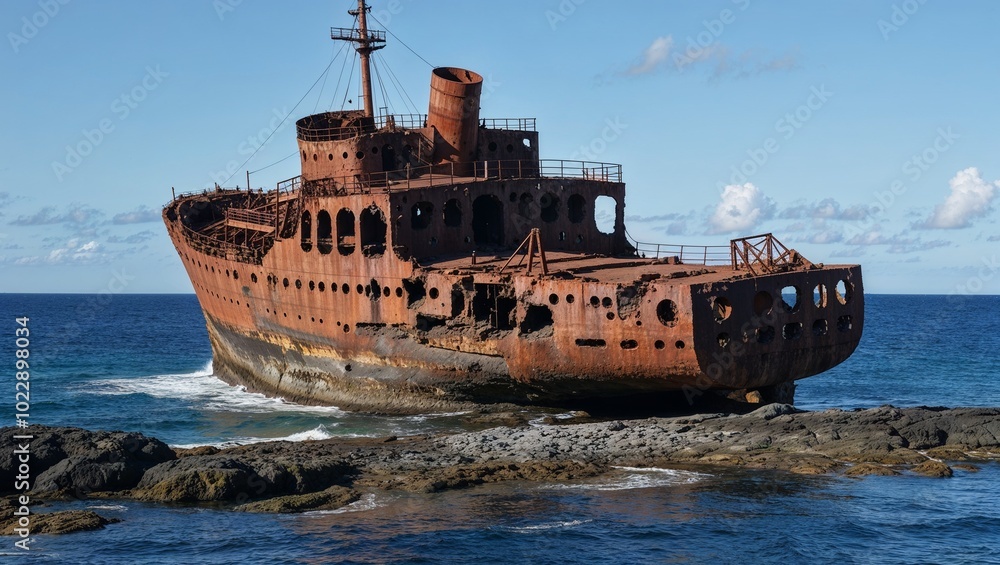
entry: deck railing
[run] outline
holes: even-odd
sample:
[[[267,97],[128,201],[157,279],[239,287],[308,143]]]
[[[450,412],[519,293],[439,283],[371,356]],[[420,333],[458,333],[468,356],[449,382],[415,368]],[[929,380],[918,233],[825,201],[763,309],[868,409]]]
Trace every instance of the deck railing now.
[[[386,128],[414,130],[427,127],[428,116],[424,114],[381,114],[366,124],[358,123],[348,126],[332,128],[317,128],[306,125],[297,127],[297,135],[300,140],[313,142],[336,141],[350,139],[361,135],[373,133],[379,130]],[[481,127],[490,129],[516,131],[536,131],[536,118],[485,118],[480,120]]]
[[[622,183],[622,167],[618,164],[562,160],[500,160],[496,161],[478,161],[471,163],[452,163],[440,165],[430,165],[386,172],[369,173],[321,179],[306,182],[303,187],[306,192],[313,195],[341,195],[402,190],[417,186],[426,187],[495,179],[536,179],[540,178],[579,179],[611,183]]]
[[[481,120],[481,126],[488,129],[506,130],[515,131],[528,131],[532,132],[536,131],[536,118],[485,118]]]
[[[630,243],[635,247],[638,256],[650,259],[676,258],[681,264],[714,266],[729,265],[736,270],[745,270],[755,275],[776,272],[781,266],[794,263],[794,253],[769,233],[731,240],[728,246],[711,246],[664,244],[640,242],[628,235]]]
[[[692,265],[726,265],[730,263],[731,255],[730,246],[711,246],[672,244],[640,242],[634,238],[626,230],[626,235],[635,249],[638,256],[643,258],[656,260],[673,258],[680,263]]]
[[[793,263],[793,252],[774,237],[771,233],[766,233],[748,237],[731,240],[731,264],[734,269],[745,269],[756,275],[775,272],[782,266]]]

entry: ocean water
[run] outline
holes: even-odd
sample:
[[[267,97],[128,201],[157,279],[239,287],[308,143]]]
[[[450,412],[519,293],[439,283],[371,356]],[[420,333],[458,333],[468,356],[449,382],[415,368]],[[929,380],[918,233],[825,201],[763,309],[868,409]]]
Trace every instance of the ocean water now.
[[[0,538],[0,561],[52,563],[387,563],[531,563],[762,562],[1000,563],[1000,464],[983,464],[979,472],[956,470],[955,478],[942,480],[910,476],[855,479],[721,468],[675,469],[619,469],[605,478],[561,484],[511,483],[430,495],[398,493],[370,495],[340,511],[287,516],[249,515],[196,506],[156,506],[127,501],[82,501],[52,505],[51,509],[88,508],[125,521],[100,531],[61,536],[38,536],[28,554],[13,547],[14,538]],[[211,375],[211,353],[197,301],[189,295],[0,295],[0,324],[11,338],[0,340],[0,357],[13,361],[14,316],[30,316],[32,376],[31,422],[144,432],[176,446],[221,445],[278,439],[292,440],[460,431],[469,425],[460,413],[409,417],[375,417],[326,408],[297,406],[225,385]],[[1000,297],[882,296],[867,296],[865,336],[857,352],[840,367],[800,382],[796,404],[807,409],[901,406],[1000,406]],[[13,400],[7,413],[13,425]]]

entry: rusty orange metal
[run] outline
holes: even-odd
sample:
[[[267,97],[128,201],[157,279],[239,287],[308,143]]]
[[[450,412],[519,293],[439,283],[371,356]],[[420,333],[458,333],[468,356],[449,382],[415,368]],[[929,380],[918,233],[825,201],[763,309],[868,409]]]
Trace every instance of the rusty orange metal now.
[[[333,112],[304,117],[296,123],[302,174],[266,192],[222,188],[174,197],[163,209],[163,218],[204,310],[218,376],[247,388],[295,401],[382,412],[421,412],[450,408],[465,401],[564,404],[671,391],[697,396],[706,391],[784,391],[782,399],[791,400],[788,383],[825,371],[850,357],[861,337],[865,315],[861,267],[813,264],[766,233],[715,247],[652,245],[629,240],[624,225],[625,188],[619,164],[540,160],[534,119],[479,119],[480,75],[457,68],[433,70],[429,116],[372,116],[364,112]],[[614,228],[607,234],[599,230],[594,205],[600,196],[616,202]],[[529,254],[543,253],[543,269],[517,257],[526,241]]]

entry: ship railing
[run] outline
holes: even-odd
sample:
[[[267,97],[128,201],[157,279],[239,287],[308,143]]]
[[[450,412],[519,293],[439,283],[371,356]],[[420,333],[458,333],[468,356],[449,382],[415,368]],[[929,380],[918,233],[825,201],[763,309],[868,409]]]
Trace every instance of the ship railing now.
[[[307,181],[302,185],[303,191],[311,195],[326,196],[340,196],[351,194],[405,190],[414,187],[430,187],[449,184],[497,179],[536,179],[540,178],[575,179],[612,183],[622,183],[622,167],[618,164],[563,160],[499,160],[495,161],[478,161],[470,163],[449,163],[416,167],[386,172],[365,173]]]
[[[371,43],[385,43],[386,39],[385,31],[379,30],[367,30],[367,38],[363,37],[360,30],[356,28],[349,28],[331,27],[331,39],[337,40],[358,41],[366,40]]]
[[[427,119],[427,114],[381,114],[375,118],[375,124],[377,129],[387,128],[420,129],[426,127]]]
[[[317,128],[306,125],[297,125],[297,135],[300,140],[312,142],[335,141],[347,140],[361,135],[374,133],[384,128],[413,130],[427,127],[428,116],[424,114],[382,114],[374,118],[373,122],[363,123],[357,123],[347,126],[332,128]],[[499,130],[536,132],[536,118],[485,118],[480,121],[481,127]]]
[[[473,163],[475,177],[487,179],[502,178],[541,178],[580,179],[616,183],[622,182],[622,165],[616,164],[569,160],[501,160],[491,161],[478,161]]]
[[[536,118],[486,118],[481,120],[481,127],[498,130],[523,131],[528,131],[532,132],[536,131]]]
[[[731,265],[735,269],[746,270],[755,275],[777,272],[783,266],[795,263],[797,254],[779,241],[770,233],[730,240]]]
[[[339,141],[346,140],[354,138],[364,134],[374,133],[377,129],[372,123],[367,124],[360,123],[349,126],[333,128],[318,128],[300,125],[297,126],[297,138],[303,141],[314,142]]]
[[[276,187],[279,193],[288,194],[301,189],[302,179],[301,175],[295,177],[278,182]]]
[[[720,266],[729,264],[731,259],[730,247],[724,245],[714,246],[671,244],[640,242],[632,239],[631,244],[635,247],[638,256],[648,259],[675,259],[678,263],[692,265]]]
[[[184,237],[192,248],[204,254],[225,259],[247,262],[260,263],[264,250],[260,247],[255,247],[231,242],[198,232],[185,225],[182,225]]]

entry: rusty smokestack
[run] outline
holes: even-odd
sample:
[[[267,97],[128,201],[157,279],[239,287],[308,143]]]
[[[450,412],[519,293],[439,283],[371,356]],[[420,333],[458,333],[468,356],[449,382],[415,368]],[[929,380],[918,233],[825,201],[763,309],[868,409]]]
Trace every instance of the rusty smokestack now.
[[[480,101],[483,79],[481,75],[465,69],[446,67],[441,67],[432,70],[430,99],[427,125],[436,129],[434,156],[435,163],[466,163],[470,170],[476,155],[478,137]]]

